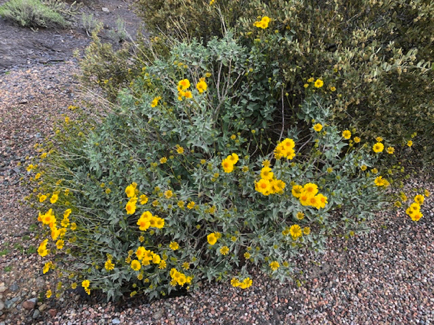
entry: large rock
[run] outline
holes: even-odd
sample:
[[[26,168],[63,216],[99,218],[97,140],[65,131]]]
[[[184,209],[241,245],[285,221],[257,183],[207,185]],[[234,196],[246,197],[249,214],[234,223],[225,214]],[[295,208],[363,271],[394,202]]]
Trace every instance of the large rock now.
[[[37,299],[35,298],[33,298],[23,302],[22,307],[27,310],[31,310],[34,309],[36,302]]]

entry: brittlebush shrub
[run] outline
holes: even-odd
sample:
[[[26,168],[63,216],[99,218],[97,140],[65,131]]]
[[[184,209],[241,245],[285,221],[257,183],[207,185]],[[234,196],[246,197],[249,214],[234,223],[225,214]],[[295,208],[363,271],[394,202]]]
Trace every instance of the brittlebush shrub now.
[[[294,258],[307,250],[321,251],[330,236],[351,236],[358,232],[368,230],[368,223],[392,196],[388,190],[395,180],[380,168],[386,150],[380,142],[373,147],[365,141],[356,141],[350,130],[340,129],[330,123],[332,105],[323,94],[309,93],[299,110],[296,122],[306,127],[302,133],[296,127],[282,131],[276,139],[266,133],[277,105],[267,97],[265,89],[256,93],[246,60],[259,68],[264,58],[263,53],[242,46],[229,35],[220,40],[214,39],[204,46],[196,42],[175,46],[168,57],[142,69],[142,74],[120,93],[118,106],[105,113],[108,117],[91,119],[85,110],[77,120],[67,117],[63,125],[59,125],[54,139],[38,147],[40,155],[28,168],[34,189],[28,200],[40,211],[38,218],[41,228],[39,253],[46,261],[44,273],[52,269],[68,278],[56,287],[58,296],[68,287],[82,286],[90,295],[93,290],[103,290],[109,299],[117,299],[124,295],[143,294],[152,299],[180,289],[195,290],[199,282],[217,280],[245,289],[256,284],[249,272],[255,266],[275,279],[282,281],[293,278]],[[421,217],[419,204],[407,212],[415,220]]]
[[[151,36],[150,42],[143,42],[140,51],[135,51],[133,62],[152,62],[153,58],[142,56],[147,51],[163,51],[167,54],[173,43],[173,38],[180,40],[196,38],[206,43],[213,36],[222,37],[225,29],[233,28],[234,34],[245,47],[258,49],[266,59],[261,69],[265,79],[269,77],[274,89],[271,96],[277,101],[285,103],[276,113],[275,120],[280,121],[284,115],[289,119],[295,115],[306,97],[305,86],[313,87],[307,80],[321,78],[325,84],[323,91],[332,103],[332,118],[337,125],[351,125],[361,132],[363,139],[371,141],[381,135],[390,145],[403,147],[410,140],[414,141],[412,157],[400,156],[408,162],[434,162],[432,139],[434,135],[434,118],[433,61],[434,5],[431,1],[421,0],[377,1],[373,0],[301,1],[262,1],[218,0],[209,2],[198,0],[173,0],[169,1],[139,1],[136,8]],[[123,82],[112,82],[109,86],[101,86],[115,96]],[[253,25],[265,16],[271,19],[266,28]],[[108,73],[98,78],[100,84],[114,76]],[[86,58],[83,62],[89,72],[89,76],[94,73]],[[131,69],[133,75],[140,74],[140,69]],[[95,60],[103,60],[101,56]]]

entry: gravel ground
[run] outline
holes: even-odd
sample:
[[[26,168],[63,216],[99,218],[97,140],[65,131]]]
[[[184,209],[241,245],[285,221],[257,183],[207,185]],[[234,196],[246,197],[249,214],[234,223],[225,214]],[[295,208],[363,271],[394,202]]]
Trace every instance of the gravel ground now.
[[[303,274],[298,277],[304,283],[298,288],[293,282],[280,284],[256,272],[253,277],[253,286],[246,290],[233,288],[228,284],[204,284],[201,289],[186,296],[161,300],[149,304],[136,299],[117,305],[86,301],[72,294],[57,301],[53,299],[37,299],[41,293],[55,286],[55,279],[41,274],[42,260],[31,248],[38,245],[34,232],[36,214],[17,202],[28,193],[17,181],[27,172],[18,164],[33,154],[33,145],[51,132],[53,123],[67,113],[67,107],[84,96],[71,75],[77,71],[76,63],[67,62],[53,66],[40,66],[27,70],[14,70],[10,74],[0,76],[0,204],[0,325],[9,324],[374,324],[434,324],[434,251],[433,232],[434,210],[434,182],[430,180],[411,180],[409,186],[423,186],[433,193],[421,208],[424,216],[417,224],[400,212],[379,213],[372,232],[345,240],[336,238],[329,240],[328,251],[321,256],[302,255],[296,264]]]

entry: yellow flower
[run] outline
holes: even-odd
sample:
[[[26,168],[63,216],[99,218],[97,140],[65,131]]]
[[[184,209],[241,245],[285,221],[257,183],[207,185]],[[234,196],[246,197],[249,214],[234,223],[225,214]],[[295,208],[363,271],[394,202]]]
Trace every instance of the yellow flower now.
[[[46,263],[45,264],[43,268],[43,274],[45,274],[49,271],[52,266],[52,262],[51,261]]]
[[[194,208],[195,204],[196,203],[192,201],[188,203],[187,208],[191,210],[192,209]]]
[[[76,231],[77,227],[76,223],[71,223],[71,225],[70,229],[74,231],[75,229]]]
[[[184,97],[189,98],[187,99],[191,99],[193,96],[192,97],[192,92],[191,91],[188,91],[184,92]]]
[[[129,201],[126,206],[125,208],[127,212],[127,214],[129,214],[130,215],[135,213],[136,207],[136,201]]]
[[[309,83],[314,81],[314,78],[312,77],[307,80]]]
[[[210,245],[214,245],[217,241],[217,235],[216,237],[215,233],[212,233],[207,236],[207,240]]]
[[[152,215],[149,211],[145,211],[141,216],[137,222],[137,225],[139,225],[139,229],[142,231],[146,231],[151,225],[150,220],[151,222]]]
[[[317,88],[321,88],[323,85],[324,84],[322,80],[321,79],[317,79],[314,84],[315,87]]]
[[[431,196],[430,195],[430,192],[429,191],[425,189],[424,191],[424,195],[427,197]]]
[[[377,168],[374,168],[370,171],[374,174],[377,174],[378,172]]]
[[[271,194],[271,184],[270,180],[265,179],[261,179],[257,182],[255,182],[255,190],[267,196],[270,194]]]
[[[316,195],[318,192],[318,186],[316,184],[310,183],[306,183],[303,188],[303,192],[309,195],[310,196]]]
[[[362,165],[361,168],[362,171],[364,171],[368,168],[367,167],[366,165]]]
[[[160,229],[162,229],[163,228],[165,223],[164,219],[160,218],[155,218],[156,220],[155,224],[155,228]]]
[[[114,265],[110,259],[108,259],[105,263],[105,269],[108,271],[113,270],[115,265]]]
[[[304,188],[302,186],[298,185],[296,185],[296,184],[292,186],[292,195],[297,198],[300,198],[301,196],[304,192]]]
[[[52,295],[52,291],[50,290],[49,289],[46,293],[46,298],[49,299]]]
[[[355,143],[359,143],[361,141],[360,137],[354,137],[354,141]]]
[[[90,285],[90,281],[89,280],[86,280],[82,281],[82,287],[84,288],[88,288]]]
[[[413,144],[413,143],[410,139],[407,143],[407,146],[411,147]],[[35,178],[36,180],[36,175]]]
[[[331,88],[330,86],[330,90],[333,92],[337,90],[336,89],[333,85]]]
[[[311,231],[310,227],[304,227],[303,229],[303,233],[306,235],[309,235]]]
[[[202,80],[197,83],[196,87],[200,94],[201,93],[202,93],[207,90],[207,85],[205,81],[203,80]]]
[[[319,123],[315,124],[313,128],[316,132],[320,132],[322,130],[323,126]]]
[[[246,252],[245,254],[244,252],[244,257],[245,259],[249,259],[251,257],[250,253]]]
[[[270,263],[270,266],[273,271],[276,271],[280,266],[278,262],[276,261],[274,261]]]
[[[166,190],[168,191],[164,191],[166,192],[164,193],[166,198],[170,199],[173,195],[173,192],[170,190]]]
[[[414,199],[414,201],[420,205],[422,205],[424,202],[424,196],[422,195],[416,195]]]
[[[395,150],[393,147],[388,147],[387,150],[388,155],[389,154],[393,154]]]
[[[159,269],[165,269],[167,266],[166,262],[163,260],[161,260],[159,264]]]
[[[382,179],[382,176],[380,176],[376,178],[374,182],[376,184],[374,185],[381,186],[387,186],[386,184],[388,183],[387,180]]]
[[[316,197],[317,201],[317,205],[315,206],[317,209],[324,208],[325,206],[328,202],[328,198],[322,194],[318,194]]]
[[[376,141],[378,142],[382,142],[383,140],[383,138],[381,137],[376,137]]]
[[[188,270],[190,267],[190,263],[188,262],[184,262],[182,265],[183,269]]]
[[[346,130],[342,132],[342,137],[348,140],[349,139],[351,138],[351,132],[348,130]]]
[[[258,22],[258,21],[254,23],[254,26],[260,28],[265,29],[267,28],[270,21],[270,18],[266,16],[265,16],[261,19],[262,20]]]
[[[56,243],[57,250],[58,248],[59,250],[63,248],[64,246],[64,240],[58,240]]]
[[[310,85],[306,83],[305,85],[304,83],[304,88],[308,88],[309,86]]]
[[[223,255],[227,255],[229,252],[229,248],[227,246],[223,246],[220,250],[220,253]]]
[[[231,173],[233,171],[234,167],[234,165],[231,160],[230,160],[226,158],[226,159],[223,160],[221,164],[223,168],[224,172],[229,173]]]
[[[179,248],[179,244],[176,242],[171,242],[169,246],[172,250],[178,250]]]
[[[77,282],[76,284],[75,282],[71,284],[71,287],[74,291],[77,287]]]
[[[163,164],[167,162],[167,158],[166,157],[162,157],[160,160],[160,163]]]
[[[145,195],[143,193],[140,197],[140,204],[143,205],[147,203],[148,201],[148,197]]]
[[[265,167],[261,169],[261,171],[260,175],[262,179],[268,180],[272,180],[274,176],[274,173],[273,173],[271,168],[267,167]]]
[[[190,87],[190,83],[188,79],[184,79],[180,81],[179,80],[178,86],[181,90],[185,90],[189,88]]]
[[[35,180],[38,180],[41,176],[40,172],[39,174],[38,172],[35,176]]]
[[[131,263],[131,268],[135,271],[139,271],[141,268],[141,263],[137,260],[133,260]]]
[[[130,184],[125,190],[125,194],[126,193],[128,198],[131,198],[135,196],[135,192],[137,185],[136,183],[134,183]]]
[[[263,16],[261,20],[262,21],[268,24],[270,22],[270,18],[267,16]]]
[[[304,213],[302,212],[297,212],[296,217],[299,221],[300,220],[304,219]]]
[[[50,202],[53,204],[57,202],[58,198],[58,194],[53,194],[51,198],[50,197]]]
[[[420,211],[414,213],[410,216],[413,221],[419,221],[421,217],[422,219],[423,215]]]
[[[286,188],[286,183],[281,180],[275,180],[275,179],[271,181],[271,187],[274,194],[283,194],[284,192],[285,186]]]
[[[39,201],[42,203],[43,202],[47,199],[47,196],[45,195],[40,195],[39,197]]]
[[[178,201],[177,205],[181,208],[184,208],[185,204],[185,202],[181,200],[182,201]]]
[[[295,224],[290,227],[290,232],[291,236],[295,239],[302,236],[302,231],[300,226]]]
[[[267,159],[263,161],[262,162],[262,166],[265,167],[270,167],[270,163],[271,164],[269,160]]]
[[[151,107],[155,107],[157,106],[160,99],[161,99],[160,95],[159,97],[154,98],[152,102],[151,103]]]
[[[161,258],[158,254],[154,254],[152,260],[153,263],[156,264],[160,264],[161,260]]]
[[[240,283],[238,279],[234,278],[231,280],[231,285],[234,287],[238,287]]]
[[[184,152],[184,148],[179,146],[178,146],[176,151],[177,151],[178,154],[183,154]]]
[[[380,142],[376,143],[373,147],[373,151],[376,153],[379,153],[383,151],[384,149],[384,145],[381,143]]]

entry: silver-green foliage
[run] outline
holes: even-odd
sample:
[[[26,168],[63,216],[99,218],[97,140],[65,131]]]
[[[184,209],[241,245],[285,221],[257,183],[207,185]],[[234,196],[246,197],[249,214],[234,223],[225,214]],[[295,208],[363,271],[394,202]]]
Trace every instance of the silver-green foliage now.
[[[366,145],[349,146],[335,126],[328,125],[330,105],[318,95],[310,96],[300,108],[298,124],[313,119],[324,126],[320,133],[313,130],[301,134],[294,127],[280,139],[272,140],[260,129],[272,120],[273,104],[264,94],[252,93],[251,79],[244,77],[248,69],[244,63],[261,60],[262,56],[239,45],[229,36],[223,39],[210,41],[206,47],[195,42],[176,46],[168,60],[157,61],[146,69],[120,97],[120,107],[114,109],[103,122],[92,129],[71,125],[57,137],[56,151],[38,163],[45,183],[33,195],[39,210],[45,213],[52,207],[59,220],[65,209],[72,209],[69,221],[77,223],[77,230],[67,229],[64,239],[70,256],[58,258],[65,263],[62,272],[79,282],[90,279],[91,289],[103,289],[111,300],[120,297],[123,293],[138,292],[153,298],[181,288],[170,285],[169,271],[174,268],[194,278],[188,289],[195,289],[202,279],[227,281],[234,277],[242,280],[249,276],[250,266],[256,265],[264,272],[281,281],[293,277],[293,258],[306,250],[322,251],[329,236],[352,234],[366,229],[366,223],[385,203],[384,190],[374,184],[375,176],[362,171],[360,165],[376,166],[380,155],[372,155]],[[265,160],[270,161],[275,177],[285,182],[284,193],[265,196],[254,189]],[[328,204],[322,209],[305,206],[291,193],[292,185],[317,184],[320,192],[328,198]],[[167,262],[166,269],[152,263],[135,272],[130,265],[131,259],[136,259],[134,253],[140,245],[152,251]],[[294,139],[297,155],[293,160],[275,159],[273,151],[278,141],[286,137]],[[133,182],[137,183],[138,196],[145,195],[150,199],[143,206],[138,202],[135,214],[127,214],[125,209],[128,199],[124,189]],[[145,210],[166,220],[163,228],[141,232],[136,222]],[[178,81],[190,79],[193,98],[178,100]],[[235,152],[240,157],[233,172],[225,174],[221,165],[222,159]],[[296,239],[284,232],[295,224],[312,231]],[[57,204],[39,203],[37,197],[49,193],[60,193]],[[204,77],[209,89],[201,94],[194,87]],[[222,234],[215,245],[208,245],[207,236],[212,233]],[[104,267],[108,255],[116,266],[109,272]],[[271,261],[277,261],[281,267],[274,271],[270,268]],[[174,240],[181,246],[177,251],[168,247]],[[224,246],[229,247],[229,254],[223,255],[220,250]],[[61,253],[49,240],[53,253]],[[162,97],[156,106],[151,104],[156,97]],[[302,220],[297,218],[298,211],[305,213]],[[40,238],[50,235],[47,227]],[[77,133],[87,134],[78,141]],[[172,198],[165,195],[168,190],[173,192]],[[188,202],[195,202],[194,207],[187,208]],[[214,71],[211,76],[205,77],[209,71]],[[190,269],[182,269],[186,262]]]

